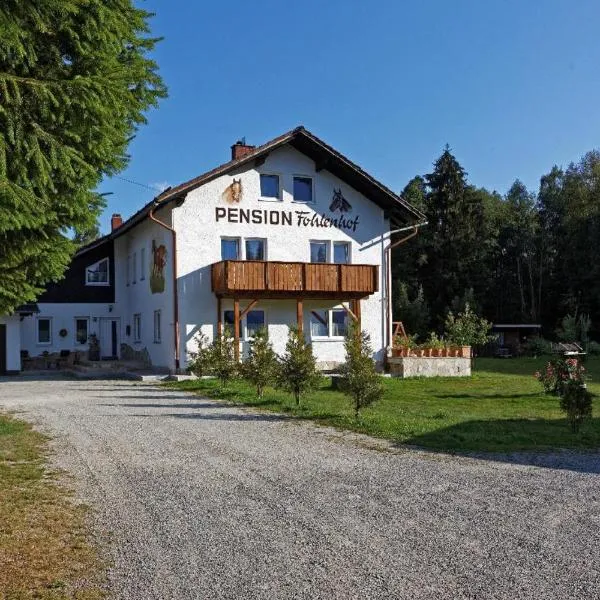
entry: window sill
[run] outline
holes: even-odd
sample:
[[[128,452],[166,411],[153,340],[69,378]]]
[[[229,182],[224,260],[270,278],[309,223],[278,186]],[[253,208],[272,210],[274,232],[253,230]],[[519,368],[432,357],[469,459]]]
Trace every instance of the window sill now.
[[[110,283],[102,283],[98,282],[94,283],[90,282],[86,282],[86,284],[84,285],[91,287],[110,287]]]
[[[311,341],[318,342],[342,342],[346,339],[345,338],[344,336],[311,336]]]
[[[278,197],[259,197],[258,200],[264,202],[282,202],[282,198]]]

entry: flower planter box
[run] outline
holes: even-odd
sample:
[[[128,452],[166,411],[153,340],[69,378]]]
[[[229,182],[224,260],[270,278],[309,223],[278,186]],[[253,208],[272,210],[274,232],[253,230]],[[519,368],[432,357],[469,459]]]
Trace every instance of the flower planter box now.
[[[456,357],[427,357],[408,356],[404,357],[392,357],[388,359],[389,370],[392,376],[404,378],[413,377],[434,377],[438,376],[451,377],[463,377],[471,375],[471,362],[470,358]]]

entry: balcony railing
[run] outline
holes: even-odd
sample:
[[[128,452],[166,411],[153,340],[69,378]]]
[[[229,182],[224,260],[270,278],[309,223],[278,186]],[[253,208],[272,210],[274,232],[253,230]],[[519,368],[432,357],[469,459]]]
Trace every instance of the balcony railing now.
[[[215,294],[222,297],[301,298],[328,298],[357,299],[365,297],[378,290],[378,267],[374,265],[358,265],[318,263],[259,261],[239,261],[227,260],[212,264],[212,289]]]

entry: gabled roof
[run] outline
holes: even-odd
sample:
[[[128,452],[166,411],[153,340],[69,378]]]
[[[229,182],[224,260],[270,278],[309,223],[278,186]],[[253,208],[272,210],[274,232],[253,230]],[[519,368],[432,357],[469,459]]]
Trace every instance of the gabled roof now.
[[[303,127],[298,127],[264,144],[255,148],[240,158],[229,161],[201,175],[174,187],[168,188],[143,207],[114,231],[79,250],[78,254],[85,252],[110,238],[115,238],[123,234],[147,217],[152,208],[159,209],[173,202],[183,200],[188,193],[209,182],[249,164],[253,164],[265,159],[271,152],[287,144],[314,160],[317,171],[325,169],[347,183],[383,209],[392,222],[399,225],[412,225],[426,220],[425,215],[343,155]]]

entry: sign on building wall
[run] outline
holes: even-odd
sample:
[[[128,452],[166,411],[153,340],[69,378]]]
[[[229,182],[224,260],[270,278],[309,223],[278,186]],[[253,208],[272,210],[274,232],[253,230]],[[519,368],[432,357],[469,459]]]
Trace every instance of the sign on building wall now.
[[[317,213],[307,210],[277,210],[257,208],[249,209],[234,207],[215,207],[215,222],[242,223],[265,225],[328,228],[335,228],[353,232],[356,232],[360,222],[359,216],[350,216],[346,214],[352,210],[350,203],[344,198],[340,189],[334,189],[332,201],[329,207],[329,213]],[[240,187],[241,195],[241,182],[236,182]],[[235,184],[231,184],[226,191],[230,189]],[[225,199],[229,204],[232,200]]]

